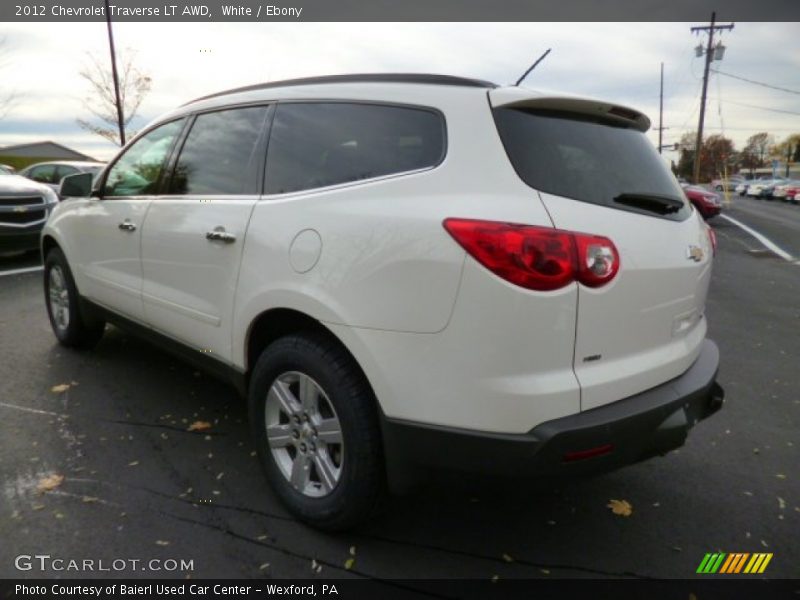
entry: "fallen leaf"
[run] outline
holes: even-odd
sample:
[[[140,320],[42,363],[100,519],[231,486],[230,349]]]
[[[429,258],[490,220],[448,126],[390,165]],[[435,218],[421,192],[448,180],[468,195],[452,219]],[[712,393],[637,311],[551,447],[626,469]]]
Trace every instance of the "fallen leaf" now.
[[[786,503],[784,499],[780,497],[777,497],[778,502],[780,510],[784,510],[786,507]]]
[[[540,572],[546,575],[548,575],[550,574],[550,570],[546,569],[542,568],[544,569],[540,569]]]
[[[355,563],[355,559],[351,557],[352,558],[349,558],[345,561],[344,566],[346,570],[351,570],[353,567]]]
[[[135,466],[139,465],[139,461],[133,461],[129,463],[128,462],[128,466]]]
[[[189,425],[188,431],[205,431],[211,428],[211,423],[204,421],[200,421],[198,420]]]
[[[786,475],[781,473],[777,473],[776,476],[779,479],[785,480],[786,479]]]
[[[170,542],[166,540],[158,540],[154,543],[159,546],[166,546],[170,545]]]
[[[52,474],[48,476],[41,479],[37,487],[37,489],[40,493],[50,491],[55,489],[61,485],[64,480],[64,476],[59,474]]]
[[[222,479],[224,475],[224,472],[220,472],[216,477],[216,481],[217,479],[218,481]]]
[[[351,546],[349,550],[350,555],[352,556],[356,556],[356,548],[355,546]]]
[[[765,540],[762,539],[761,541],[761,545],[766,548],[768,548],[769,547]]]
[[[660,503],[658,502],[656,502],[652,504],[652,506],[658,508],[656,507],[660,507]]]
[[[61,393],[66,391],[70,388],[70,384],[59,384],[52,387],[51,388],[51,392],[56,393]]]
[[[270,563],[263,563],[263,564],[259,566],[259,570],[263,570],[262,571],[270,567]]]
[[[45,505],[41,504],[35,504],[37,505],[33,505],[32,508],[35,511],[39,511],[44,509],[45,507]]]
[[[311,566],[312,570],[316,570],[316,569],[318,565],[317,561],[314,559],[312,559],[311,564]]]
[[[203,437],[205,441],[211,441],[213,436],[207,435]]]
[[[629,502],[625,500],[621,500],[611,499],[607,505],[607,507],[611,509],[614,514],[627,517],[632,514],[632,506]]]
[[[64,518],[64,514],[59,512],[55,512],[57,513],[54,513],[55,518],[59,519],[63,519]]]
[[[673,550],[677,552],[682,552],[682,548],[678,546],[673,546],[672,549]]]
[[[514,562],[514,559],[509,554],[505,554],[505,552],[502,556],[503,560],[506,562],[510,563]]]
[[[322,570],[322,564],[318,565],[316,569],[316,573],[320,573]]]
[[[82,501],[84,503],[95,503],[99,501],[100,500],[96,497],[88,496],[83,496]]]
[[[753,450],[753,454],[759,454],[760,452],[759,448],[754,448]]]
[[[753,497],[753,493],[749,491],[743,491],[743,494],[749,496]]]
[[[168,435],[165,433],[161,433],[160,437],[165,440],[169,439],[168,438]]]
[[[266,535],[259,535],[256,540],[263,541],[268,539],[268,536]]]

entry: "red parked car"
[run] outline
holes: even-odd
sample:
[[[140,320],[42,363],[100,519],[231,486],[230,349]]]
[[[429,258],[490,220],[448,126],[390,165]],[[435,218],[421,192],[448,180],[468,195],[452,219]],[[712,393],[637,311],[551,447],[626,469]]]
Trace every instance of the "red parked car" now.
[[[719,214],[722,209],[719,195],[697,186],[687,186],[683,188],[687,197],[702,216],[706,220]]]

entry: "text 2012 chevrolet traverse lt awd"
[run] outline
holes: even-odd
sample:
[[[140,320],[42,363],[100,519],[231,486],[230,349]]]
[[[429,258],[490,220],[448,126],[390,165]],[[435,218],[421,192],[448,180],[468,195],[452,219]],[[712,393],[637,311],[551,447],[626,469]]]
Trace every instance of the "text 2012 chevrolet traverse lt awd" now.
[[[155,121],[121,151],[90,190],[90,175],[66,178],[61,193],[74,196],[58,205],[42,234],[47,308],[56,337],[67,346],[89,346],[99,340],[108,319],[160,339],[229,376],[248,394],[253,433],[269,482],[295,516],[324,529],[346,528],[367,517],[387,487],[399,486],[417,467],[440,467],[534,476],[592,473],[637,461],[682,445],[689,428],[721,407],[723,392],[716,382],[718,348],[706,338],[704,311],[714,249],[711,234],[645,136],[650,121],[636,110],[593,100],[546,94],[474,80],[432,75],[360,75],[297,80],[238,89],[198,99]]]

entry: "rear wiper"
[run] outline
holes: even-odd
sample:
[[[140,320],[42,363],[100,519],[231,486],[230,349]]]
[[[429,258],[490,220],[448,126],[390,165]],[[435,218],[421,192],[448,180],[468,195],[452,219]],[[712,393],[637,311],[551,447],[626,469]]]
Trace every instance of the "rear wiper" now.
[[[651,212],[664,215],[675,213],[682,209],[685,205],[683,201],[673,197],[642,193],[624,193],[613,198],[614,202]]]

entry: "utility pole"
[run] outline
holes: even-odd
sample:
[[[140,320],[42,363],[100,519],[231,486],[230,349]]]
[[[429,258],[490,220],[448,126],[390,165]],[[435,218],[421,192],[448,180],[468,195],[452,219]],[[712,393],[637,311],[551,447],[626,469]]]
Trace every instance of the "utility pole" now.
[[[118,74],[114,41],[111,20],[111,15],[109,7],[109,0],[104,0],[111,61],[116,103],[120,141],[123,147],[126,143],[124,125],[124,119],[123,108],[120,95],[119,79]]]
[[[660,155],[662,151],[662,143],[663,121],[663,67],[665,63],[661,62],[660,67],[660,91],[659,114],[658,143],[658,149]]]
[[[702,91],[698,130],[695,148],[694,165],[694,183],[699,184],[703,127],[704,123],[708,79],[710,64],[714,56],[715,52],[712,45],[715,30],[732,30],[735,24],[719,25],[715,24],[716,13],[712,11],[711,21],[710,26],[692,27],[690,32],[697,33],[704,31],[708,31],[708,42],[705,51],[705,62]],[[702,46],[699,46],[698,57],[702,51]]]

